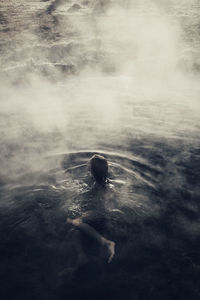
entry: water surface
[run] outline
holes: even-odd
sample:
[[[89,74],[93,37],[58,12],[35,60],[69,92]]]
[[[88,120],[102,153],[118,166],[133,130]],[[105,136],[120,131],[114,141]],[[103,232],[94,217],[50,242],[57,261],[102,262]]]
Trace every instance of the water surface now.
[[[156,1],[27,1],[0,1],[0,58],[1,66],[0,139],[1,145],[0,196],[0,248],[1,262],[0,275],[2,286],[0,291],[2,299],[63,299],[69,297],[73,299],[199,299],[200,267],[199,252],[199,180],[200,176],[199,117],[199,1],[172,1],[168,3]],[[116,254],[110,265],[106,261],[106,254],[95,246],[86,244],[87,260],[80,262],[77,258],[77,248],[74,244],[72,228],[66,224],[66,216],[79,216],[82,201],[95,199],[100,195],[93,190],[93,183],[88,166],[88,161],[95,152],[108,158],[110,184],[101,195],[105,201],[110,221],[102,234],[116,242]],[[118,208],[122,213],[111,210]]]

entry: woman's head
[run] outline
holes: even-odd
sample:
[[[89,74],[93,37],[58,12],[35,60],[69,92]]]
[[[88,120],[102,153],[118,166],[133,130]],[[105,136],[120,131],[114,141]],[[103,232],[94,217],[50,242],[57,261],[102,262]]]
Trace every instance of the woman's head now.
[[[108,176],[108,163],[105,157],[104,157],[100,155],[94,154],[90,160],[90,166],[91,172],[95,180],[99,183],[104,183],[106,180]]]

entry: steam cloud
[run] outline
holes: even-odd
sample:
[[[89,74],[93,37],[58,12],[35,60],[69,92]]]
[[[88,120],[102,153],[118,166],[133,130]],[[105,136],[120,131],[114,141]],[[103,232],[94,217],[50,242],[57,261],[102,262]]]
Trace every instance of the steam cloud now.
[[[18,26],[14,35],[5,30],[2,39],[4,46],[1,58],[3,69],[1,73],[1,100],[0,104],[1,118],[1,177],[6,179],[22,174],[27,170],[41,168],[41,159],[52,153],[65,152],[69,150],[102,148],[104,144],[120,145],[132,138],[148,135],[193,140],[199,138],[199,76],[197,70],[199,58],[194,49],[198,49],[198,42],[195,43],[195,32],[193,32],[194,39],[189,40],[186,29],[181,18],[184,14],[188,27],[192,28],[191,19],[198,20],[193,0],[194,10],[189,13],[187,1],[170,1],[160,3],[160,1],[110,1],[80,2],[74,7],[72,1],[53,1],[49,7],[49,3],[38,4],[34,7],[28,6],[29,14],[25,21],[23,13],[19,15],[17,4],[12,7],[8,5],[3,15],[5,21],[2,26],[9,29]],[[14,20],[8,13],[15,11]]]

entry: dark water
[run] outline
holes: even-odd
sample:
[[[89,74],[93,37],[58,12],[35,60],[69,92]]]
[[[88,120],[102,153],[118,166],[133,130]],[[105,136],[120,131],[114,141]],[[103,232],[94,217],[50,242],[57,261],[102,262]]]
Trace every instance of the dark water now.
[[[61,167],[51,170],[46,173],[37,175],[39,183],[32,185],[11,185],[1,189],[1,280],[2,284],[1,291],[2,299],[62,299],[68,297],[75,299],[102,298],[120,299],[125,298],[152,299],[199,299],[199,193],[199,148],[190,147],[186,150],[181,143],[173,146],[164,141],[154,143],[150,140],[136,142],[130,146],[131,158],[116,154],[100,152],[108,158],[112,183],[112,196],[124,215],[110,213],[109,223],[103,234],[116,242],[116,255],[111,263],[107,265],[105,256],[95,255],[96,247],[92,253],[87,254],[89,260],[84,263],[77,262],[77,251],[73,243],[73,233],[65,221],[67,215],[73,216],[73,212],[78,212],[80,199],[86,198],[91,187],[88,181],[88,171],[87,166],[79,167],[80,163],[84,165],[93,152],[83,152],[63,155]],[[69,170],[69,165],[78,167]],[[138,149],[134,154],[133,147]]]
[[[77,1],[16,1],[2,1],[0,6],[1,46],[1,96],[0,163],[0,297],[5,300],[16,299],[116,299],[137,300],[200,299],[200,257],[199,253],[200,239],[199,199],[200,195],[199,92],[199,1],[192,1],[190,5],[184,1],[166,3],[157,1]],[[116,242],[116,253],[111,263],[107,264],[105,251],[86,238],[82,242],[87,259],[78,261],[78,249],[72,228],[66,221],[67,216],[74,217],[80,214],[81,202],[98,200],[99,195],[104,199],[108,215],[108,223],[102,232],[104,236]],[[110,184],[105,190],[95,190],[88,168],[88,161],[94,153],[100,153],[108,159]]]

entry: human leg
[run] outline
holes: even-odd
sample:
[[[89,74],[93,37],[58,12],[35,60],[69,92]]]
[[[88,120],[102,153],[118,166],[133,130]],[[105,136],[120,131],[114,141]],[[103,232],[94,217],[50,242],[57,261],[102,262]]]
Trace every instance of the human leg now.
[[[84,233],[98,241],[101,245],[106,246],[108,251],[109,256],[108,259],[108,263],[110,263],[115,253],[115,242],[112,241],[107,239],[97,232],[93,227],[82,221],[82,218],[73,219],[67,218],[66,222],[70,223]]]

